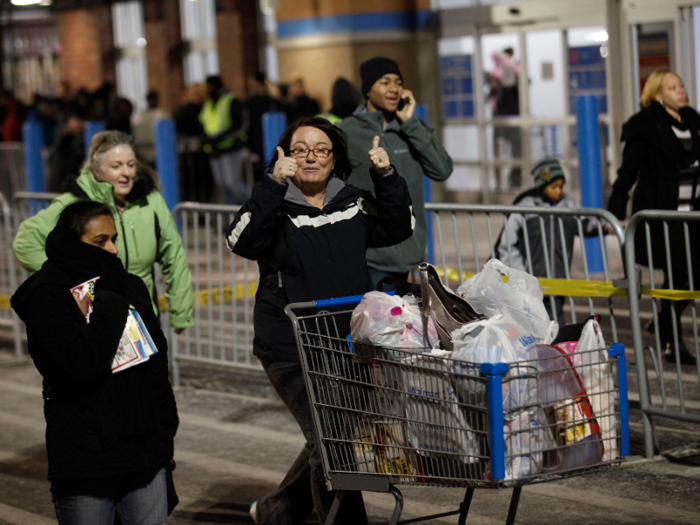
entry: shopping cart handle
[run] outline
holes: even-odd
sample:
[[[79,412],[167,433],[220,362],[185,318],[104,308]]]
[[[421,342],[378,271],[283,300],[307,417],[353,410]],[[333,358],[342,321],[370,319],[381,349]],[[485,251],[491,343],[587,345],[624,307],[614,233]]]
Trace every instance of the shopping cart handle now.
[[[364,294],[361,295],[349,296],[344,297],[327,299],[314,301],[317,308],[336,306],[341,305],[356,304],[360,302],[364,296]],[[395,295],[396,291],[382,292],[388,295]]]

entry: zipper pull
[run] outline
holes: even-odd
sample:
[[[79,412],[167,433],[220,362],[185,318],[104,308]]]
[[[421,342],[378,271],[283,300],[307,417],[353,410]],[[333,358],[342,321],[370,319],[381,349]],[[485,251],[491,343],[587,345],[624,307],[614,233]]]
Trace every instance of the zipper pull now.
[[[278,286],[279,288],[283,288],[282,276],[281,271],[278,270]]]
[[[129,221],[130,226],[132,233],[133,238],[136,251],[136,255],[139,256],[138,244],[135,233],[135,229],[132,221]]]

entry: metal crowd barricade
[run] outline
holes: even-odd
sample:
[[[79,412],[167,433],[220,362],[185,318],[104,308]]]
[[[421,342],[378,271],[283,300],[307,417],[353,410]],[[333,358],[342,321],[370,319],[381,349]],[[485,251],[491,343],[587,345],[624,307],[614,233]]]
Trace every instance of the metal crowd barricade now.
[[[15,259],[12,249],[12,242],[14,238],[14,230],[11,209],[4,195],[0,192],[0,325],[11,329],[15,353],[18,360],[22,357],[22,344],[20,334],[20,322],[10,305],[10,299],[17,287],[18,283]]]
[[[258,271],[256,263],[233,254],[226,245],[224,237],[227,228],[233,220],[240,206],[215,205],[186,202],[177,205],[173,211],[175,219],[179,226],[190,270],[192,274],[195,299],[194,326],[185,330],[183,334],[172,338],[173,370],[174,384],[178,381],[177,360],[186,360],[238,367],[259,369],[258,361],[252,355],[254,297],[257,289]]]
[[[290,304],[285,310],[293,324],[328,490],[338,491],[325,524],[333,524],[346,491],[368,491],[392,493],[396,502],[390,525],[398,525],[404,499],[396,485],[424,485],[436,487],[467,488],[460,509],[400,522],[411,523],[459,514],[459,523],[465,523],[475,488],[513,488],[507,523],[514,524],[522,485],[565,478],[619,465],[629,453],[629,438],[626,361],[623,343],[615,343],[612,348],[581,351],[572,355],[550,345],[538,345],[531,359],[509,363],[474,363],[453,359],[427,349],[403,350],[360,343],[346,339],[350,316],[362,296]]]
[[[0,172],[2,175],[0,178],[0,193],[3,193],[7,198],[18,191],[26,190],[26,184],[24,150],[24,144],[20,142],[5,142],[0,144]]]
[[[687,212],[648,210],[633,215],[627,227],[625,242],[625,261],[629,284],[629,305],[636,362],[640,403],[643,414],[645,455],[652,458],[658,446],[654,425],[654,415],[686,422],[700,423],[700,395],[697,388],[700,383],[700,367],[696,364],[691,372],[691,365],[681,365],[679,347],[683,340],[682,325],[690,325],[694,343],[687,348],[691,354],[700,355],[696,301],[700,298],[693,267],[700,263],[700,212]],[[669,346],[675,353],[675,363],[666,362],[659,327],[660,310],[656,300],[667,300],[671,315],[672,340]],[[648,265],[644,271],[636,265],[635,255],[638,241],[643,241]],[[651,322],[645,327],[647,320],[642,318],[641,304],[643,295],[651,297]],[[689,302],[690,319],[680,317]],[[672,268],[665,283],[665,268]],[[664,257],[658,257],[660,247]],[[658,235],[663,238],[662,245]]]
[[[480,271],[489,259],[498,258],[495,245],[503,228],[502,240],[510,245],[509,233],[504,227],[509,217],[515,214],[538,219],[535,226],[544,240],[542,244],[545,266],[545,275],[539,277],[544,293],[552,311],[556,308],[555,297],[567,298],[569,312],[567,322],[577,323],[577,313],[586,313],[586,317],[607,310],[610,320],[610,340],[618,341],[613,298],[627,296],[621,255],[624,238],[624,231],[618,220],[606,210],[590,208],[559,208],[464,204],[426,203],[426,208],[433,221],[435,264],[442,271],[445,284],[455,289],[459,284]],[[586,225],[600,244],[603,260],[603,274],[594,274],[589,271],[586,243],[581,241],[586,233]],[[572,260],[571,268],[564,264],[564,275],[555,275],[551,263],[553,245],[563,250],[563,258]],[[528,240],[528,220],[523,222],[525,270],[534,275],[532,264],[533,257]],[[572,221],[579,241],[575,243],[573,253],[567,253],[564,221]],[[612,234],[606,235],[605,224],[612,226]],[[553,233],[556,237],[555,242],[550,238]]]

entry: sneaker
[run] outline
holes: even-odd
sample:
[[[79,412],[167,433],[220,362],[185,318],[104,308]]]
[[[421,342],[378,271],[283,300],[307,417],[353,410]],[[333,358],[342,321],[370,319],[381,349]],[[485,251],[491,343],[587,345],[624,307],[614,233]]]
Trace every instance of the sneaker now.
[[[258,524],[259,520],[257,512],[257,501],[254,501],[250,506],[249,513],[253,521],[253,523]]]
[[[680,340],[679,349],[680,362],[684,365],[696,365],[696,357],[688,351],[683,341],[684,340]],[[676,353],[673,347],[671,342],[667,342],[664,353],[665,359],[669,362],[676,363]]]

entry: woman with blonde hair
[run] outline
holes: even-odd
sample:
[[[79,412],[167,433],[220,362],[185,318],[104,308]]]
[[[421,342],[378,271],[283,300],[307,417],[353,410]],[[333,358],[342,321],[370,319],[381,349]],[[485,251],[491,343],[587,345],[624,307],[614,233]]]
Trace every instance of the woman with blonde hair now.
[[[625,220],[629,192],[636,182],[632,201],[632,213],[648,209],[690,211],[700,209],[700,189],[698,185],[700,150],[700,115],[688,105],[687,93],[681,78],[670,70],[657,70],[650,75],[643,89],[640,102],[641,110],[623,125],[621,141],[625,143],[622,163],[607,207],[618,219]],[[635,259],[638,264],[663,269],[665,277],[663,288],[669,288],[671,274],[675,289],[687,288],[689,279],[683,229],[679,223],[668,223],[672,265],[668,269],[663,227],[660,221],[649,222],[651,230],[651,246],[648,250],[644,228],[639,229],[635,238]],[[680,316],[688,301],[674,301],[679,340],[676,346],[673,331],[672,302],[664,299],[658,321],[659,340],[667,360],[690,364],[696,363],[695,357],[686,348],[682,339]],[[700,259],[700,236],[691,225],[691,256],[695,266]],[[656,323],[649,324],[650,331],[656,331]]]
[[[131,138],[123,132],[111,130],[98,133],[93,137],[86,161],[80,174],[72,183],[68,192],[59,197],[46,209],[21,223],[12,247],[17,258],[30,275],[37,272],[47,259],[45,248],[47,236],[55,227],[61,211],[69,205],[80,200],[89,200],[106,204],[112,209],[118,235],[116,245],[125,269],[141,278],[148,287],[154,310],[158,312],[153,269],[154,263],[159,262],[166,282],[169,322],[178,334],[193,323],[193,310],[194,302],[191,279],[181,239],[172,216],[159,190],[157,174],[136,159]]]

